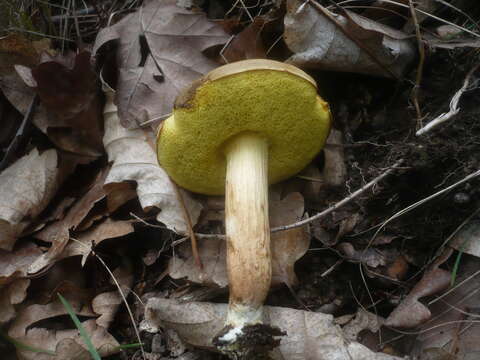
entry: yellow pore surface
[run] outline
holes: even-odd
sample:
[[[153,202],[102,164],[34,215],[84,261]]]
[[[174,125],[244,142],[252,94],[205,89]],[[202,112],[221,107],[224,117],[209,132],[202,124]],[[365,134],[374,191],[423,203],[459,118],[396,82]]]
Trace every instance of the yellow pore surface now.
[[[174,114],[165,121],[159,135],[157,152],[160,164],[177,184],[194,192],[211,195],[219,195],[224,193],[226,168],[225,145],[230,139],[244,132],[253,132],[266,139],[269,147],[269,184],[274,183],[285,179],[302,170],[323,147],[330,128],[331,115],[328,106],[316,93],[315,87],[304,79],[287,72],[271,70],[255,70],[232,75],[204,83],[196,89],[195,96],[188,105],[174,110]]]

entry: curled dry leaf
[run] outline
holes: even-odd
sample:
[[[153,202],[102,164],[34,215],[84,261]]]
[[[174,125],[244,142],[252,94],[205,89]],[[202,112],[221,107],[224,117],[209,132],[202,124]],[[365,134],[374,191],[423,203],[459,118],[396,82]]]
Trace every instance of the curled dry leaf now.
[[[363,17],[345,9],[341,15],[329,13],[336,23],[308,3],[298,0],[287,0],[287,13],[285,17],[285,29],[284,38],[287,45],[294,54],[287,61],[298,66],[328,70],[361,73],[373,75],[390,77],[395,76],[400,78],[415,56],[414,48],[407,35],[397,30]],[[364,48],[360,48],[351,38],[356,39]],[[343,30],[339,29],[339,25]]]
[[[117,88],[116,100],[122,125],[128,128],[136,127],[147,120],[159,119],[169,114],[179,91],[215,67],[215,63],[201,53],[208,48],[225,43],[229,37],[220,26],[208,20],[203,13],[186,10],[176,6],[176,0],[148,1],[136,12],[127,16],[114,26],[104,29],[98,34],[94,48],[94,54],[102,45],[111,40],[119,39],[118,59],[119,67],[119,78]],[[145,56],[147,46],[149,51]]]
[[[203,264],[203,272],[199,272],[189,244],[184,244],[176,251],[177,255],[170,260],[169,267],[169,274],[173,279],[186,278],[190,281],[207,285],[213,285],[224,287],[228,285],[226,265],[226,243],[223,238],[203,239],[199,244],[199,254]],[[310,244],[310,237],[306,228],[302,227],[272,234],[271,240],[272,248],[272,284],[277,285],[283,283],[293,287],[297,282],[294,267],[295,262],[305,254]],[[293,193],[280,200],[279,194],[272,192],[270,204],[270,222],[272,227],[286,225],[301,219],[304,211],[304,201],[302,195],[298,193]]]
[[[98,94],[97,78],[90,61],[90,53],[85,51],[74,56],[74,63],[72,68],[65,66],[68,61],[62,61],[57,58],[52,61],[44,62],[33,68],[30,74],[28,68],[17,66],[17,71],[27,85],[33,86],[48,114],[44,121],[35,123],[59,148],[80,155],[95,157],[99,156],[103,153],[102,140],[103,131],[102,127],[101,106]]]
[[[28,360],[73,359],[78,347],[72,347],[70,357],[66,357],[65,353],[66,349],[61,347],[57,348],[65,339],[70,339],[76,342],[79,346],[86,347],[73,323],[69,320],[70,329],[56,330],[52,330],[35,326],[35,324],[41,320],[51,319],[63,315],[67,315],[67,311],[60,301],[56,301],[45,305],[31,305],[21,310],[15,320],[11,325],[8,333],[12,338],[30,346],[53,352],[59,352],[54,356],[47,354],[23,350],[18,347],[17,352],[20,359]],[[102,327],[97,325],[95,319],[91,319],[83,322],[82,323],[94,346],[98,349],[101,356],[108,356],[118,352],[118,342]],[[94,317],[95,315],[89,307],[74,299],[67,299],[78,316]]]
[[[115,187],[122,183],[131,181],[136,182],[137,186],[136,190],[142,209],[148,209],[154,206],[160,208],[161,212],[157,215],[157,220],[165,224],[169,229],[181,233],[186,233],[188,228],[183,207],[184,205],[194,226],[200,214],[202,205],[185,192],[177,189],[163,169],[159,167],[156,154],[153,145],[153,140],[151,132],[145,129],[126,129],[121,125],[117,112],[117,108],[113,103],[113,93],[106,91],[107,101],[105,108],[105,129],[104,144],[109,160],[113,164],[105,182],[106,190],[110,192],[115,191]],[[179,197],[181,193],[183,203]]]
[[[38,150],[34,149],[27,155],[21,158],[0,174],[0,249],[8,250],[12,249],[17,239],[29,224],[47,205],[57,190],[58,185],[57,152],[52,149],[39,154]]]
[[[50,249],[29,266],[28,273],[36,273],[48,265],[58,260],[65,248],[70,238],[70,230],[75,230],[81,223],[96,203],[105,197],[105,193],[103,187],[104,180],[109,168],[101,170],[86,193],[69,209],[67,215],[62,219],[51,224],[35,235],[35,237],[44,241],[53,243]]]
[[[325,360],[347,359],[352,360],[392,360],[401,358],[391,356],[381,353],[375,353],[359,343],[347,341],[344,337],[340,328],[334,324],[333,317],[329,315],[286,308],[265,306],[264,311],[269,324],[278,327],[287,332],[287,336],[282,339],[277,352],[270,354],[271,358],[277,360],[316,360],[320,359]],[[147,304],[143,328],[150,331],[158,331],[158,328],[163,327],[174,329],[182,339],[191,345],[204,348],[212,348],[211,340],[223,327],[227,309],[227,304],[199,303],[181,303],[174,300],[155,298],[150,298]]]

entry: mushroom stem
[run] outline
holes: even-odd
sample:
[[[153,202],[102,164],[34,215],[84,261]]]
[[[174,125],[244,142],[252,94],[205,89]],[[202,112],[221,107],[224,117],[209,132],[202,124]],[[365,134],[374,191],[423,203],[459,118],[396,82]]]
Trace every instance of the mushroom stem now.
[[[270,288],[271,274],[270,234],[268,212],[268,145],[265,139],[255,133],[243,133],[231,140],[226,149],[227,166],[226,173],[226,196],[225,200],[227,245],[227,263],[229,283],[229,308],[226,323],[234,328],[241,328],[246,325],[262,323],[262,305]]]
[[[257,134],[245,132],[237,136],[228,143],[225,151],[227,160],[226,179],[226,205],[227,263],[229,283],[229,304],[226,325],[214,342],[221,351],[236,359],[253,359],[261,353],[265,354],[280,343],[273,336],[283,335],[279,329],[262,324],[263,313],[262,306],[270,288],[271,278],[271,258],[268,207],[268,145],[266,139]]]

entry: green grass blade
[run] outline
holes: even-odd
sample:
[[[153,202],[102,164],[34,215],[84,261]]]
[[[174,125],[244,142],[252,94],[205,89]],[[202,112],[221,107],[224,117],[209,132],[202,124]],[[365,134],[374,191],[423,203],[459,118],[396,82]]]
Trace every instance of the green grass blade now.
[[[60,300],[65,308],[72,319],[78,330],[91,355],[94,360],[102,360],[96,349],[92,343],[85,329],[78,318],[70,304],[59,292],[58,295]]]

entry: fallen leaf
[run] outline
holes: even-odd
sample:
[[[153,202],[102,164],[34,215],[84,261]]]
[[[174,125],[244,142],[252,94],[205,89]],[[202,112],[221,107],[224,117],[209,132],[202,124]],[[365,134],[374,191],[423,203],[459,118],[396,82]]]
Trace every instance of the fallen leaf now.
[[[262,16],[257,16],[247,27],[238,34],[234,36],[233,40],[226,47],[222,55],[222,59],[228,63],[248,59],[266,58],[266,50],[263,44],[261,33],[266,20]]]
[[[72,69],[64,65],[71,62],[66,60],[62,63],[56,58],[52,61],[44,62],[31,69],[31,75],[28,68],[17,66],[17,71],[28,85],[34,85],[34,89],[48,112],[48,116],[43,124],[36,122],[36,124],[61,149],[82,155],[94,157],[100,156],[103,152],[102,141],[103,132],[102,127],[101,106],[98,94],[97,78],[90,61],[90,52],[83,51],[77,54]]]
[[[344,9],[342,15],[331,13],[324,9],[336,20],[337,25],[312,5],[299,0],[287,0],[287,13],[284,20],[285,26],[284,38],[287,45],[294,54],[286,61],[297,66],[327,70],[350,72],[389,77],[402,77],[415,55],[415,50],[407,35],[399,31]],[[363,49],[358,46],[351,38],[355,39],[362,44]],[[368,53],[364,50],[368,48]],[[343,30],[339,29],[338,24]],[[346,32],[350,37],[346,36]]]
[[[454,235],[449,244],[449,246],[459,251],[470,254],[475,256],[480,257],[480,246],[479,242],[480,230],[480,220],[476,219],[472,219],[467,223]]]
[[[373,333],[377,333],[382,325],[383,325],[384,319],[375,314],[368,312],[360,307],[359,309],[353,318],[346,324],[342,328],[345,338],[349,341],[356,341],[359,333],[364,330],[368,330]]]
[[[17,278],[26,277],[28,265],[32,263],[35,259],[39,257],[42,253],[38,246],[31,242],[25,242],[18,246],[11,252],[0,250],[0,286],[5,285]]]
[[[366,265],[370,267],[375,268],[386,265],[387,263],[387,257],[385,253],[375,248],[368,248],[364,250],[356,250],[352,244],[347,242],[342,242],[337,247],[346,258],[347,259],[354,262],[358,262]]]
[[[107,102],[105,106],[105,127],[104,144],[109,160],[113,164],[105,182],[105,187],[107,192],[119,184],[132,181],[137,183],[136,191],[142,208],[146,210],[154,206],[162,210],[157,216],[157,220],[163,223],[170,229],[179,233],[186,233],[188,229],[183,208],[184,205],[191,219],[192,227],[196,224],[202,208],[201,204],[185,191],[181,190],[177,191],[174,185],[164,170],[158,165],[157,156],[153,146],[154,140],[151,132],[145,129],[126,129],[120,123],[116,107],[113,103],[113,96],[112,92],[107,92]],[[179,198],[179,193],[183,198],[183,205]]]
[[[96,296],[92,301],[92,307],[94,312],[100,315],[96,320],[97,325],[101,326],[108,329],[114,318],[120,306],[124,302],[118,290],[102,293]],[[113,273],[114,276],[120,286],[125,297],[127,297],[133,284],[134,277],[131,270],[124,266],[116,269]]]
[[[8,335],[16,340],[33,347],[54,352],[60,350],[58,357],[42,353],[33,352],[17,348],[17,354],[21,359],[30,360],[70,359],[74,357],[65,357],[65,348],[57,350],[57,346],[66,339],[74,340],[78,344],[85,348],[87,348],[73,322],[69,320],[70,329],[52,330],[41,327],[35,327],[36,323],[42,320],[53,319],[62,315],[67,315],[67,311],[61,302],[57,301],[44,305],[31,305],[22,309],[9,328]],[[81,322],[94,346],[98,349],[101,356],[107,356],[118,352],[118,342],[102,327],[97,325],[94,318]],[[90,307],[79,300],[72,298],[67,299],[77,316],[91,317],[95,316]]]
[[[36,148],[28,154],[18,160],[0,174],[0,249],[8,250],[12,249],[17,239],[34,218],[45,208],[56,192],[59,184],[58,179],[59,172],[57,166],[57,152],[53,149],[45,151],[40,155]]]
[[[119,108],[119,115],[122,125],[128,128],[137,127],[147,120],[160,119],[170,113],[176,97],[180,91],[209,71],[217,65],[201,53],[208,48],[225,43],[229,37],[220,26],[208,20],[203,13],[186,10],[176,6],[176,0],[148,1],[136,12],[125,17],[118,23],[101,31],[97,36],[93,53],[95,54],[102,45],[111,40],[119,39],[119,47],[117,56],[119,67],[119,80],[117,86],[116,102]]]
[[[401,358],[391,356],[381,353],[375,353],[359,343],[346,340],[340,328],[334,324],[333,317],[330,315],[287,308],[264,306],[264,315],[267,322],[287,332],[287,336],[282,339],[278,351],[270,354],[271,358],[277,360],[316,360],[320,359],[325,360],[347,359],[352,360],[392,360]],[[145,320],[142,325],[143,329],[152,332],[158,331],[159,327],[174,329],[184,341],[193,346],[212,349],[211,339],[223,328],[227,310],[227,304],[199,303],[181,303],[174,300],[157,298],[150,298],[147,304],[145,312]]]
[[[385,322],[385,326],[404,328],[413,328],[426,322],[431,316],[430,310],[418,300],[424,297],[436,294],[448,288],[451,279],[451,275],[448,271],[441,269],[436,265],[426,271],[419,282],[414,287],[407,296],[393,311],[388,317]]]
[[[134,230],[132,223],[128,221],[117,221],[107,218],[106,220],[95,226],[87,231],[81,233],[76,239],[76,241],[71,241],[60,255],[59,259],[68,257],[82,255],[81,263],[83,267],[87,258],[90,254],[92,250],[92,243],[96,246],[103,241],[109,239],[121,237],[133,232]]]
[[[307,251],[310,245],[310,234],[307,226],[296,228],[271,234],[272,262],[272,282],[284,283],[288,286],[297,286],[298,280],[294,270],[294,265]],[[301,220],[304,214],[304,201],[303,196],[299,193],[291,193],[281,200],[279,194],[271,192],[269,203],[270,224],[271,228],[288,225]]]
[[[429,305],[430,310],[432,314],[431,319],[421,326],[410,355],[428,359],[454,360],[459,359],[476,359],[480,353],[480,344],[478,340],[480,335],[480,325],[477,320],[480,316],[478,305],[480,301],[480,280],[478,276],[480,268],[480,262],[478,258],[463,254],[458,270],[458,278],[455,285],[446,295]]]
[[[35,237],[44,241],[53,243],[47,252],[42,255],[28,267],[28,273],[35,273],[59,259],[70,238],[70,230],[75,230],[81,223],[96,203],[105,197],[105,193],[103,187],[104,180],[109,168],[102,170],[97,176],[86,193],[69,209],[67,215],[62,219],[51,224],[41,231],[35,234]]]
[[[22,303],[25,299],[27,294],[27,290],[30,284],[30,279],[16,279],[8,285],[1,287],[0,300],[0,324],[4,324],[10,321],[15,318],[16,314],[15,305]]]
[[[225,288],[228,284],[226,264],[226,246],[225,239],[219,238],[200,240],[199,245],[199,256],[202,260],[203,266],[203,272],[199,272],[192,253],[190,244],[182,244],[176,251],[176,255],[169,261],[169,274],[173,279],[186,278],[190,281],[207,285],[214,285]],[[272,260],[272,285],[285,284],[292,286],[297,283],[294,267],[295,262],[305,254],[310,244],[310,238],[308,230],[304,227],[271,234]],[[280,200],[279,193],[271,192],[270,211],[270,222],[272,227],[286,225],[301,219],[304,211],[304,201],[302,195],[298,193],[293,193]]]

